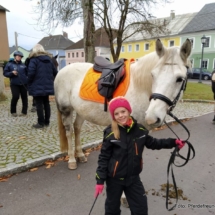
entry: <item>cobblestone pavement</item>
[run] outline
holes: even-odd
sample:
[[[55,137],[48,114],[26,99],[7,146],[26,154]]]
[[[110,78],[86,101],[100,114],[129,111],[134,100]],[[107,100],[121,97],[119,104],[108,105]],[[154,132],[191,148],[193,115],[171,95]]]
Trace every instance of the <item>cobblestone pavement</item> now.
[[[22,171],[44,163],[48,159],[54,159],[62,155],[59,149],[59,138],[57,124],[57,112],[55,102],[51,100],[51,117],[50,126],[42,129],[32,129],[32,124],[36,122],[37,118],[36,113],[30,112],[32,101],[32,97],[29,97],[29,111],[27,116],[23,117],[20,116],[16,117],[12,117],[9,112],[10,100],[10,91],[6,90],[9,100],[0,103],[0,169],[0,176],[1,176]],[[196,117],[214,111],[214,104],[206,102],[179,102],[173,112],[179,119]],[[88,147],[101,141],[104,127],[95,125],[85,121],[85,122],[82,128],[81,139],[83,147]],[[21,100],[19,100],[17,113],[20,113],[21,107]],[[171,119],[167,117],[166,121],[170,121]]]

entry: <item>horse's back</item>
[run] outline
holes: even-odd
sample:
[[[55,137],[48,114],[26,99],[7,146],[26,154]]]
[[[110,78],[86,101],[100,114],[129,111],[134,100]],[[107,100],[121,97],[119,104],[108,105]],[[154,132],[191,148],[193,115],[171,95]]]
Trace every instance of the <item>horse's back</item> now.
[[[75,89],[80,89],[80,87],[87,71],[94,65],[90,63],[74,63],[66,66],[59,71],[55,79],[54,83],[55,95],[57,100],[59,100],[61,98],[65,100],[68,98],[69,93],[71,96],[72,91],[77,90]]]

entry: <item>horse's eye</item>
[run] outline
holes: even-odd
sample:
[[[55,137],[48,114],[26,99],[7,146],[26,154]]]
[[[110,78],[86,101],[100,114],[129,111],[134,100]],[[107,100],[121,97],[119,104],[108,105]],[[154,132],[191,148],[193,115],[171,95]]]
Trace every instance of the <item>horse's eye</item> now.
[[[180,77],[178,78],[177,78],[176,82],[182,82],[184,80]]]

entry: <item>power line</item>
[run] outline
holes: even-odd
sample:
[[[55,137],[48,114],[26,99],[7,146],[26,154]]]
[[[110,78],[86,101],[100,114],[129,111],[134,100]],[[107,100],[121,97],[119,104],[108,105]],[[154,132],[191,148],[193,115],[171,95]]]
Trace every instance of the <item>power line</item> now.
[[[22,35],[27,37],[36,39],[40,39],[42,38],[38,38],[26,35],[19,33],[16,34],[21,35]]]

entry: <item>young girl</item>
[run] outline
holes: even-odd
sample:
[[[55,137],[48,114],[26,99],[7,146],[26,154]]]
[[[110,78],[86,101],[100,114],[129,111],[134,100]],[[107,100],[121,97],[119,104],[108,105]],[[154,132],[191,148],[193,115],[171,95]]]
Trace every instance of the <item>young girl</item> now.
[[[96,171],[96,176],[97,184],[95,188],[95,197],[102,193],[104,187],[104,183],[106,180],[106,190],[107,196],[105,204],[105,215],[120,215],[121,212],[120,207],[120,198],[124,190],[132,215],[148,215],[147,199],[144,188],[139,176],[142,170],[142,163],[143,165],[142,156],[144,146],[152,150],[156,149],[158,150],[163,148],[170,149],[177,146],[181,149],[184,145],[184,141],[173,139],[156,139],[148,135],[148,131],[131,116],[132,109],[128,101],[123,97],[116,97],[109,102],[109,109],[112,119],[112,125],[107,127],[104,131],[103,145],[102,146],[98,161],[98,167]]]

